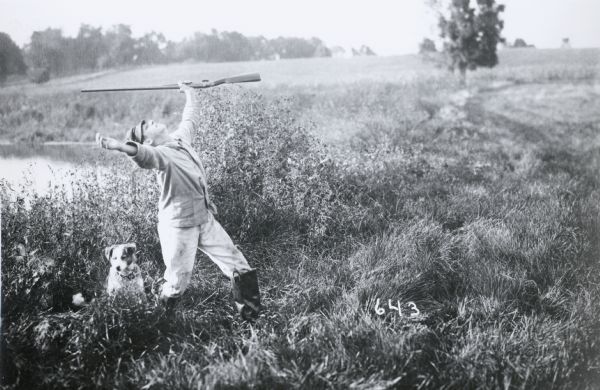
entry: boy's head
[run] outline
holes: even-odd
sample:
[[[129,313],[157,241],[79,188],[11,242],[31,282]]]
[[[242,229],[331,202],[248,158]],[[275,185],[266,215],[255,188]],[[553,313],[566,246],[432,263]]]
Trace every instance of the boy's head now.
[[[156,123],[152,120],[147,121],[143,120],[128,132],[128,140],[144,144],[155,146],[159,145],[171,139],[167,131],[167,127],[163,124]]]

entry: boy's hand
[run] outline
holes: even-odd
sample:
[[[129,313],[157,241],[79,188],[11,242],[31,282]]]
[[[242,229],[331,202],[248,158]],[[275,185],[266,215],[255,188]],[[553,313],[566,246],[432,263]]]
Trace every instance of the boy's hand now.
[[[112,138],[104,137],[99,134],[101,133],[97,133],[96,136],[96,143],[102,147],[102,148],[110,150],[117,150],[121,144],[122,143]]]
[[[193,83],[190,81],[179,81],[178,83],[180,90],[181,93],[186,93],[186,95],[189,93],[193,92],[193,88],[189,85]]]

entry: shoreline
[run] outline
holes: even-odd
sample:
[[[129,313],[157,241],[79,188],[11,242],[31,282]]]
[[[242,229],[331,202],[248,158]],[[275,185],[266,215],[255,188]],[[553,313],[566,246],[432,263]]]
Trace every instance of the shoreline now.
[[[36,142],[15,142],[8,140],[0,140],[0,146],[29,146],[33,147],[56,146],[89,146],[97,144],[91,141],[58,141]]]

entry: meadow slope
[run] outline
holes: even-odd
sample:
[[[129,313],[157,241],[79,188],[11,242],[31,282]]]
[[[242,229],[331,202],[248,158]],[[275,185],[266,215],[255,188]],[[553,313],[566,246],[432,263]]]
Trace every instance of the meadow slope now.
[[[154,209],[157,190],[153,176],[112,163],[108,153],[97,163],[108,166],[108,174],[82,168],[74,178],[72,199],[59,187],[30,201],[9,202],[18,191],[2,183],[2,384],[7,388],[303,388],[366,389],[403,388],[442,389],[498,388],[507,389],[596,389],[600,383],[600,106],[597,51],[555,53],[523,51],[519,61],[507,57],[504,67],[471,75],[469,89],[462,90],[441,71],[415,72],[413,77],[379,80],[240,88],[226,87],[202,93],[203,125],[194,143],[209,170],[211,189],[220,211],[218,217],[259,272],[265,307],[264,315],[252,326],[238,321],[229,301],[229,284],[206,258],[199,255],[192,284],[172,318],[167,318],[151,297],[146,304],[106,299],[100,290],[108,265],[101,256],[104,246],[129,239],[137,243],[147,285],[160,277],[162,269]],[[104,130],[119,134],[122,126],[146,114],[176,124],[181,96],[166,95],[78,97],[74,103],[66,90],[31,93],[2,92],[2,102],[42,113],[25,116],[23,109],[3,113],[3,137],[15,139],[75,139],[89,139],[73,129]],[[97,298],[84,309],[73,311],[69,299],[78,291]],[[370,59],[381,70],[394,61]],[[388,307],[388,300],[402,309],[402,315]],[[14,249],[26,242],[25,256]],[[545,64],[546,56],[555,56],[552,65]]]

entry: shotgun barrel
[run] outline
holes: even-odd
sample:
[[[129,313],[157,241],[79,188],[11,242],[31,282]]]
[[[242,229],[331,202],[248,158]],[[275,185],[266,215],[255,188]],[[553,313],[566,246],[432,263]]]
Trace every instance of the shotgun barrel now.
[[[199,83],[192,83],[187,85],[193,88],[208,88],[215,87],[222,84],[229,84],[261,81],[260,73],[252,73],[250,74],[246,74],[223,78],[213,81],[207,81]],[[133,91],[163,90],[179,89],[179,84],[166,84],[168,85],[157,86],[137,87],[115,88],[91,89],[82,89],[81,93],[96,92],[110,92]]]

